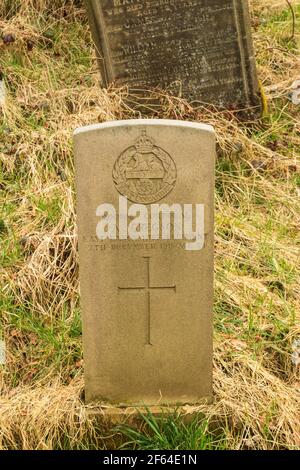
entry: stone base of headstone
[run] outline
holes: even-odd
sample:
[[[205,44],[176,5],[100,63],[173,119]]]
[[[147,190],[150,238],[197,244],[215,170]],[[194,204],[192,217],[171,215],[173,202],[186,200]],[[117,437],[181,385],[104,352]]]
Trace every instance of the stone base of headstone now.
[[[203,412],[200,404],[197,405],[165,406],[132,407],[121,407],[109,405],[100,405],[86,408],[88,416],[92,418],[96,418],[102,424],[107,427],[112,427],[120,425],[126,425],[139,428],[141,425],[145,424],[144,416],[150,415],[157,419],[175,415],[179,416],[186,424],[198,417],[203,417]],[[208,401],[203,401],[202,405],[212,403]]]

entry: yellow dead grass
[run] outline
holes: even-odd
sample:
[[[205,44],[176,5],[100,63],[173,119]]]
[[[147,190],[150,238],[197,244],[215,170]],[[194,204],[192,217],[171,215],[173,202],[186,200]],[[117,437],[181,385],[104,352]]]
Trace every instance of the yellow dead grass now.
[[[299,60],[295,53],[278,44],[280,34],[258,29],[255,33],[260,75],[274,116],[273,122],[245,125],[238,122],[232,113],[200,108],[194,111],[185,101],[155,91],[162,104],[156,117],[206,122],[214,125],[218,136],[218,159],[233,167],[233,172],[218,169],[217,181],[222,190],[216,194],[216,319],[214,373],[215,405],[201,407],[212,423],[219,423],[225,430],[228,447],[257,449],[300,448],[300,386],[299,370],[291,362],[292,344],[300,337],[299,246],[293,235],[300,227],[299,190],[292,180],[299,170],[299,113],[289,105],[288,94],[292,81],[299,77]],[[136,117],[136,113],[125,104],[126,90],[100,90],[96,61],[88,72],[91,82],[85,82],[82,77],[87,75],[83,65],[74,66],[73,77],[69,75],[71,66],[60,57],[68,52],[68,45],[62,42],[61,49],[49,49],[35,45],[34,60],[26,48],[26,40],[41,41],[44,26],[40,28],[34,17],[49,12],[51,28],[60,23],[68,25],[61,12],[67,11],[69,20],[83,21],[83,11],[73,2],[26,1],[22,3],[16,17],[0,19],[0,30],[15,33],[16,40],[9,51],[1,46],[6,66],[5,77],[12,90],[2,111],[4,127],[9,129],[6,143],[0,149],[3,175],[8,179],[16,175],[22,184],[19,192],[8,186],[3,200],[7,205],[17,203],[9,219],[13,227],[13,237],[8,240],[12,249],[16,240],[21,240],[24,256],[0,271],[0,280],[5,295],[12,296],[17,306],[28,308],[34,316],[49,325],[64,321],[64,307],[68,305],[67,323],[72,320],[78,300],[78,269],[73,177],[72,132],[76,127],[97,122]],[[104,448],[114,446],[114,439],[103,439],[107,431],[89,417],[80,397],[83,386],[83,376],[68,380],[68,373],[46,362],[42,347],[39,362],[45,373],[40,380],[34,380],[31,363],[24,363],[13,336],[23,333],[10,325],[10,306],[2,309],[3,330],[8,344],[8,365],[0,371],[0,449],[40,449],[92,447]],[[285,6],[285,1],[269,0],[262,2],[252,0],[256,16],[263,10],[267,16],[269,8],[279,11]],[[61,207],[50,221],[40,207],[39,200],[51,204],[56,197]],[[93,49],[85,43],[90,34],[84,25],[78,47],[87,48],[91,54]],[[22,71],[9,60],[15,52],[24,54]],[[30,116],[42,117],[44,111],[47,115],[46,124],[34,127],[30,123]],[[269,206],[274,207],[274,227],[267,232],[265,222],[270,213]],[[292,274],[281,273],[277,259],[284,259]],[[275,146],[267,145],[271,134],[280,136]],[[275,283],[284,288],[284,296],[269,287]],[[1,13],[7,12],[7,2],[3,2]],[[31,381],[22,371],[30,370]],[[20,376],[16,385],[13,378],[18,372]],[[19,337],[22,348],[26,341]]]

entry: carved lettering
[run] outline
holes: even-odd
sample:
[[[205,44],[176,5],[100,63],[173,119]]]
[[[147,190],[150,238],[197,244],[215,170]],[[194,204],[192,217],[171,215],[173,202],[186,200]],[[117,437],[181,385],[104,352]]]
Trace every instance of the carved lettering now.
[[[247,0],[100,0],[102,11],[102,34],[94,29],[94,35],[98,40],[98,44],[105,40],[104,59],[109,64],[111,76],[116,85],[127,84],[133,89],[160,87],[165,88],[175,94],[179,92],[189,99],[223,106],[232,105],[257,105],[259,101],[258,96],[258,86],[253,58]]]

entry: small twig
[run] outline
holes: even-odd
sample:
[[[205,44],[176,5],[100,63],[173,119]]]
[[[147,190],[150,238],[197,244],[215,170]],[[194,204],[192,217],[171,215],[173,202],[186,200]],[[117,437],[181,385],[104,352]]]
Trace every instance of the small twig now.
[[[295,11],[293,6],[291,2],[291,0],[286,0],[286,4],[287,3],[290,10],[291,10],[292,16],[292,34],[290,39],[292,40],[296,37],[295,36],[296,18]]]

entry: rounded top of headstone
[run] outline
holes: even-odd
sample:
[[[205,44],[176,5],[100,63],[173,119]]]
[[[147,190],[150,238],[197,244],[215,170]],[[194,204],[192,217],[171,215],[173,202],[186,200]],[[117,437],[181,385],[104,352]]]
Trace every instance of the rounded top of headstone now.
[[[74,136],[84,133],[94,131],[111,128],[121,127],[128,126],[162,126],[183,127],[213,133],[215,132],[213,126],[206,124],[194,122],[186,121],[175,120],[159,119],[135,119],[133,120],[129,120],[109,121],[104,123],[98,124],[94,124],[82,127],[77,128],[74,132]]]

